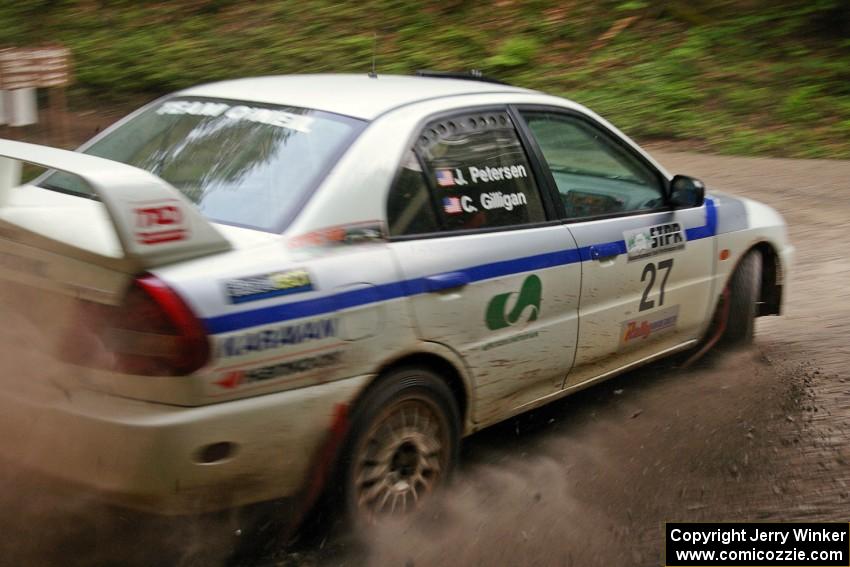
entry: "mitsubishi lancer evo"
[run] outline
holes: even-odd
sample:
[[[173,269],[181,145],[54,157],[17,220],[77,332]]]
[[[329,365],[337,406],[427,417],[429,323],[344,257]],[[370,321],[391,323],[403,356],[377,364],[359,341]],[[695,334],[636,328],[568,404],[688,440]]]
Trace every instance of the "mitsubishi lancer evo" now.
[[[347,515],[359,523],[415,509],[448,478],[457,461],[461,439],[477,430],[664,356],[713,344],[751,342],[755,317],[781,313],[792,252],[782,217],[765,204],[712,191],[692,177],[672,175],[611,124],[573,101],[476,77],[299,75],[234,80],[190,88],[144,106],[74,152],[14,141],[0,140],[0,303],[3,319],[3,386],[0,390],[0,457],[37,474],[93,492],[114,505],[165,515],[204,513],[275,500],[311,501],[329,485],[338,488]],[[21,185],[21,162],[44,167],[42,176]]]

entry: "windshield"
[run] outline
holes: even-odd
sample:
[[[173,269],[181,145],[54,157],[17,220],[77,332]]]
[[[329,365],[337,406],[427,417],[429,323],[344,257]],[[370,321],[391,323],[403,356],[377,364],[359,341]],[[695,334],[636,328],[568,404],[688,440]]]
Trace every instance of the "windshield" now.
[[[85,153],[132,165],[149,171],[165,180],[194,202],[205,216],[213,221],[275,232],[281,231],[300,209],[311,192],[363,127],[364,122],[351,118],[309,109],[201,98],[178,98],[164,101],[144,111],[105,135],[85,149]],[[38,182],[40,187],[94,197],[90,188],[79,178],[62,172],[53,172]]]

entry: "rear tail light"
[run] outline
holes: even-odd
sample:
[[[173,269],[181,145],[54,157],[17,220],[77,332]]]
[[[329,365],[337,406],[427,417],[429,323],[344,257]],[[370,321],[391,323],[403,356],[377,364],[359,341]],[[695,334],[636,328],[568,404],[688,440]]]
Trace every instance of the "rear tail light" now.
[[[164,283],[153,275],[145,275],[136,279],[130,287],[121,305],[113,306],[80,300],[76,327],[67,335],[61,346],[61,358],[79,365],[112,370],[120,373],[156,376],[174,376],[191,374],[207,363],[210,353],[208,340],[202,324],[182,299]]]

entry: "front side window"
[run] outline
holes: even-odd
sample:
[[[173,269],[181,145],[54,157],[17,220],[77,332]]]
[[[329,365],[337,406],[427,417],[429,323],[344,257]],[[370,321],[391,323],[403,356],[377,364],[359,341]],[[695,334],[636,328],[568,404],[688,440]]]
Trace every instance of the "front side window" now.
[[[658,175],[639,159],[613,141],[599,129],[576,117],[557,113],[520,111],[538,144],[552,174],[568,218],[579,218],[656,209],[664,205],[663,189]]]
[[[165,180],[194,202],[204,215],[214,221],[276,232],[282,230],[286,220],[292,218],[309,194],[363,127],[364,123],[355,119],[310,109],[202,98],[177,98],[167,100],[142,112],[88,147],[85,153],[132,165],[149,171]],[[39,181],[40,187],[89,196],[93,193],[78,177],[56,171]]]
[[[415,152],[422,166],[422,178],[430,191],[430,204],[441,229],[449,231],[496,228],[525,225],[546,220],[543,204],[527,157],[508,114],[502,110],[467,114],[439,120],[425,127],[416,143]]]

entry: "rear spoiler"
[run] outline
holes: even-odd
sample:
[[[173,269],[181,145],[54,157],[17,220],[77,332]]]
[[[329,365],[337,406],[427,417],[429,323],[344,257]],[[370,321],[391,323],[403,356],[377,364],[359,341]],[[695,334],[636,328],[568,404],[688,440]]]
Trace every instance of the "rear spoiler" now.
[[[0,139],[0,224],[26,230],[38,234],[38,218],[35,210],[24,227],[18,220],[19,216],[5,214],[13,204],[12,194],[20,179],[20,162],[25,162],[49,169],[63,171],[81,178],[92,190],[104,209],[114,229],[124,255],[112,266],[121,271],[132,273],[162,265],[227,250],[233,247],[185,196],[162,179],[144,170],[114,161],[85,154],[28,143]]]

